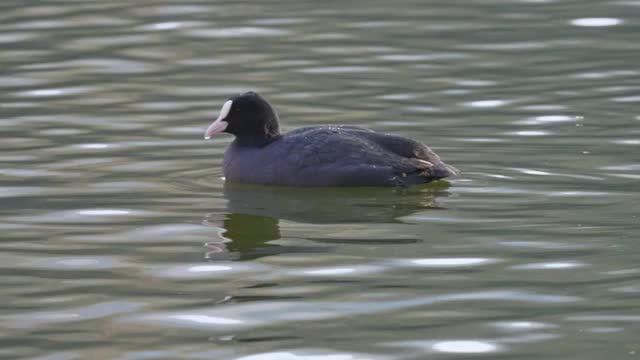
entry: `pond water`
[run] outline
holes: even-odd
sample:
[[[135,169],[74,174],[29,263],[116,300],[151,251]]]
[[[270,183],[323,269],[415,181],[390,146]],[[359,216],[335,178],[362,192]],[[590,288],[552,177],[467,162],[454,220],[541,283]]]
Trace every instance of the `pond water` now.
[[[68,0],[29,2],[5,0],[0,7],[0,299],[0,357],[8,359],[176,359],[311,360],[463,358],[520,359],[573,359],[634,358],[640,355],[640,194],[637,189],[640,178],[640,3],[634,1],[489,0],[485,1],[283,1],[237,2],[146,0],[126,2]],[[464,174],[448,182],[408,188],[298,189],[225,184],[220,167],[230,135],[204,142],[202,134],[228,96],[249,90],[259,91],[276,106],[285,129],[332,123],[357,125],[424,141]]]

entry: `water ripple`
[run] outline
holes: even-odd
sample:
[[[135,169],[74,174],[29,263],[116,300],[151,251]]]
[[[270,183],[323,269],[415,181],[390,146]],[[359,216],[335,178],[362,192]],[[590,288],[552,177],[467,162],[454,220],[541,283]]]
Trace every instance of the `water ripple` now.
[[[364,355],[348,353],[340,353],[316,350],[309,351],[296,350],[292,351],[285,351],[269,352],[239,357],[234,360],[362,360],[379,359],[380,357],[373,355]]]
[[[456,340],[452,341],[443,341],[437,342],[432,345],[432,349],[437,352],[451,353],[455,353],[474,354],[495,352],[499,350],[498,346],[490,342],[474,340]]]
[[[262,27],[229,27],[222,29],[195,29],[184,31],[185,34],[189,36],[203,38],[230,38],[275,37],[285,36],[290,34],[289,30]]]
[[[581,18],[573,19],[571,22],[572,25],[580,27],[605,27],[614,26],[622,24],[623,20],[616,18],[608,18],[605,17],[601,18]]]

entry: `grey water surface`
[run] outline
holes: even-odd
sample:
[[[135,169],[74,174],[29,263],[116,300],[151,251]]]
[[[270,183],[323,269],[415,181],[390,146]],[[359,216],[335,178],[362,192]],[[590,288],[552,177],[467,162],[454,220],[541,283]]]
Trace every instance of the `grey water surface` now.
[[[138,0],[134,1],[1,1],[0,14],[0,359],[229,359],[260,360],[455,359],[623,359],[640,357],[640,2],[631,0],[283,1]],[[227,97],[249,89],[262,93],[277,107],[284,129],[327,123],[358,125],[423,141],[464,173],[452,181],[408,188],[300,189],[225,184],[221,170],[222,154],[232,138],[224,135],[205,142],[203,133]]]

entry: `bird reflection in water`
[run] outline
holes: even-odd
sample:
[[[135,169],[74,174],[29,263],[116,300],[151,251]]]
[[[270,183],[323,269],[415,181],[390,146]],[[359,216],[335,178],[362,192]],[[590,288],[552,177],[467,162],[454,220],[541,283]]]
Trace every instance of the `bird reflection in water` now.
[[[443,181],[427,185],[403,188],[292,188],[226,183],[224,189],[224,196],[228,201],[226,214],[214,213],[208,214],[203,223],[223,228],[223,242],[211,242],[206,245],[208,249],[206,257],[210,259],[227,258],[231,252],[234,258],[241,260],[255,258],[279,253],[326,252],[331,250],[326,244],[366,242],[371,243],[369,238],[357,239],[313,238],[320,246],[286,246],[274,244],[274,240],[281,240],[280,219],[303,224],[328,225],[327,232],[333,229],[330,225],[349,224],[365,224],[378,225],[402,223],[400,218],[420,211],[440,209],[435,198],[449,196],[447,191],[448,183]],[[389,242],[406,243],[413,239],[388,239]],[[379,238],[378,243],[386,241]]]

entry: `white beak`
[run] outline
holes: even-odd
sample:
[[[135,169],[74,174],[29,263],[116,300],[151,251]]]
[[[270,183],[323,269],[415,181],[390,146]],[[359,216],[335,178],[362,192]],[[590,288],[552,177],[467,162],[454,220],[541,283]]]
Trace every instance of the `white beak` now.
[[[204,136],[205,139],[210,139],[214,135],[223,131],[227,128],[229,122],[223,121],[228,115],[231,108],[232,102],[230,99],[223,104],[218,117],[206,130]]]

